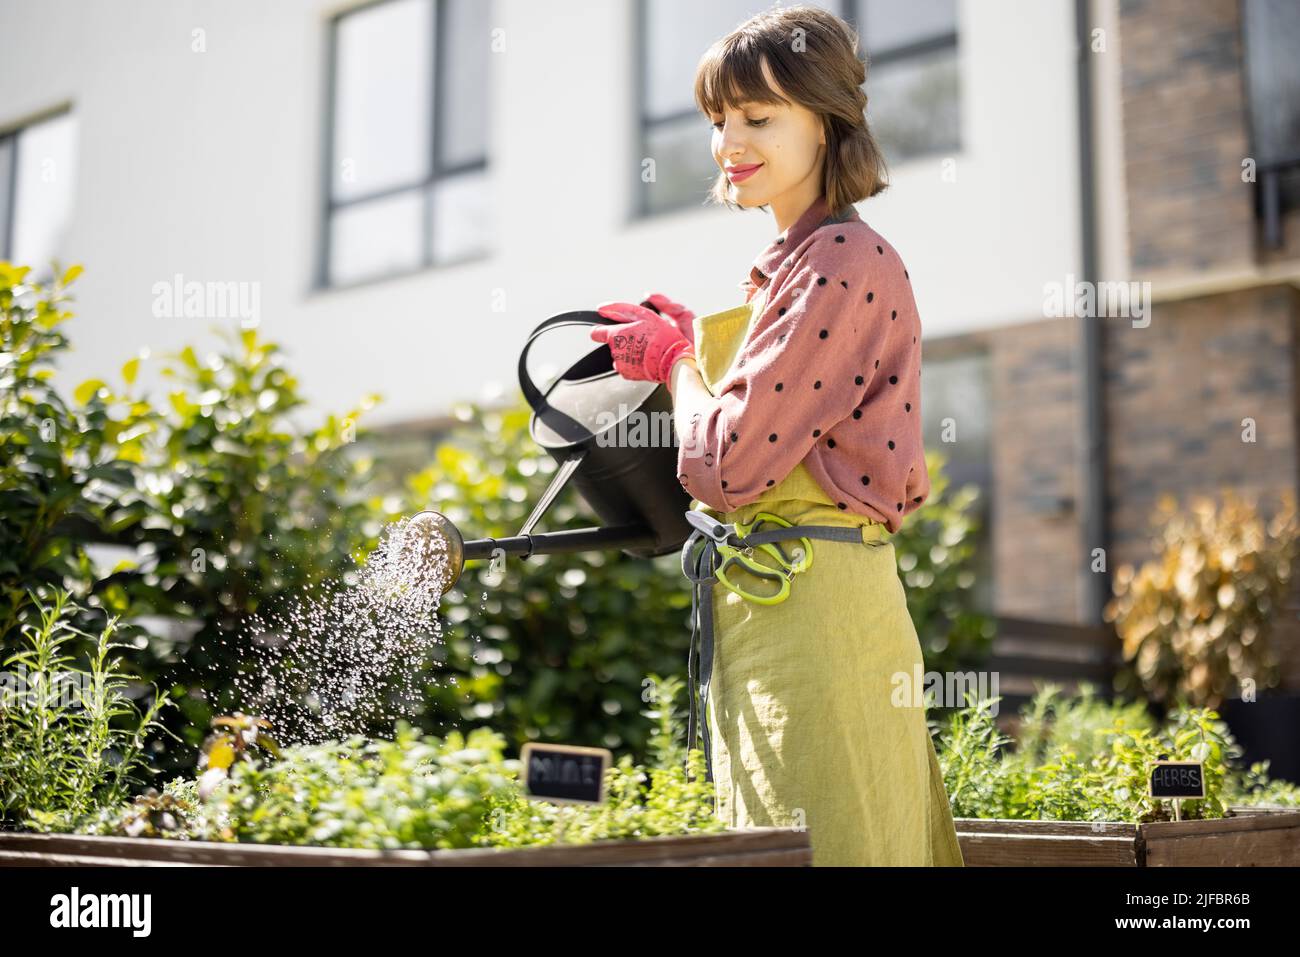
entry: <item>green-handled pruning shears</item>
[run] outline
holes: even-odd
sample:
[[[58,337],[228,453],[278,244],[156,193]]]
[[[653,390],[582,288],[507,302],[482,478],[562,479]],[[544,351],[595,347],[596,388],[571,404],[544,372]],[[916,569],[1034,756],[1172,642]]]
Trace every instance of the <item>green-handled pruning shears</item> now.
[[[765,605],[773,605],[784,601],[789,595],[793,576],[810,568],[812,563],[811,540],[802,536],[789,556],[778,542],[741,546],[735,546],[722,542],[715,545],[722,560],[716,572],[719,582],[746,600]],[[730,579],[727,573],[733,564],[737,564],[754,576],[777,583],[777,591],[768,595],[759,595],[747,591]],[[771,513],[761,512],[756,515],[751,523],[735,523],[736,536],[743,540],[767,523],[783,527],[791,527],[791,523]],[[756,548],[762,550],[776,561],[781,571],[754,560],[753,553]]]

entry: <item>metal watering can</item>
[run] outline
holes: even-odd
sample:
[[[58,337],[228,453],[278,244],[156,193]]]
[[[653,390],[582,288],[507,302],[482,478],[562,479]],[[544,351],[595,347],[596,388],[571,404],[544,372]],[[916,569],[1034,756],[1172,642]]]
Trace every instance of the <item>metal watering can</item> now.
[[[672,435],[672,398],[662,383],[626,380],[615,371],[609,346],[601,344],[572,365],[543,392],[526,369],[529,351],[541,334],[564,326],[618,324],[594,311],[572,311],[550,317],[533,329],[520,355],[518,369],[519,384],[532,410],[529,435],[560,464],[555,476],[518,533],[512,537],[465,540],[458,528],[442,513],[428,509],[411,517],[410,530],[427,546],[439,539],[451,569],[442,591],[450,590],[460,578],[465,561],[490,558],[498,552],[525,558],[534,555],[616,548],[633,557],[652,557],[679,550],[693,530],[685,518],[692,499],[676,479],[677,446],[652,440],[647,446],[632,447],[617,441],[626,421],[645,417],[654,436]],[[598,527],[533,534],[533,529],[561,491],[570,481],[605,524]],[[641,305],[658,311],[648,300]]]

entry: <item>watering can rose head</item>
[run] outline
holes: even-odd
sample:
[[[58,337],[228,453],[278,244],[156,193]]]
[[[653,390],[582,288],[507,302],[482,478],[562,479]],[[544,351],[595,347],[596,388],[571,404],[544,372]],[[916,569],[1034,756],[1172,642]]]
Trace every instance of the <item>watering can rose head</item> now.
[[[400,522],[397,532],[398,566],[409,583],[426,582],[440,594],[445,593],[459,580],[465,560],[463,538],[456,526],[444,515],[434,510],[424,510]]]

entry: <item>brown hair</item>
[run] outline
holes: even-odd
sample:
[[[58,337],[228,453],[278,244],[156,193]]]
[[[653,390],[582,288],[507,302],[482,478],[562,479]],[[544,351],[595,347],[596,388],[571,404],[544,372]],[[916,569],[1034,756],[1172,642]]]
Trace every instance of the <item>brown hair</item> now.
[[[849,23],[826,11],[809,5],[770,10],[754,16],[708,48],[698,64],[695,81],[695,100],[707,117],[725,112],[724,106],[748,101],[777,104],[789,102],[769,87],[760,65],[764,59],[777,83],[795,102],[820,115],[826,135],[826,151],[822,174],[822,192],[832,213],[880,192],[888,186],[884,159],[866,123],[865,59],[858,56],[858,33]],[[714,203],[740,208],[729,197],[727,176],[720,171],[708,195]]]

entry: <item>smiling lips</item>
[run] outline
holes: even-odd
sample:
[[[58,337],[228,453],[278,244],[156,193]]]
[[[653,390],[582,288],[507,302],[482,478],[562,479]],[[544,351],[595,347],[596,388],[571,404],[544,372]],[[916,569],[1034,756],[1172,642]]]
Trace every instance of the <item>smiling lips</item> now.
[[[762,164],[745,164],[725,168],[726,172],[731,182],[736,183],[740,182],[748,178],[761,167]]]

